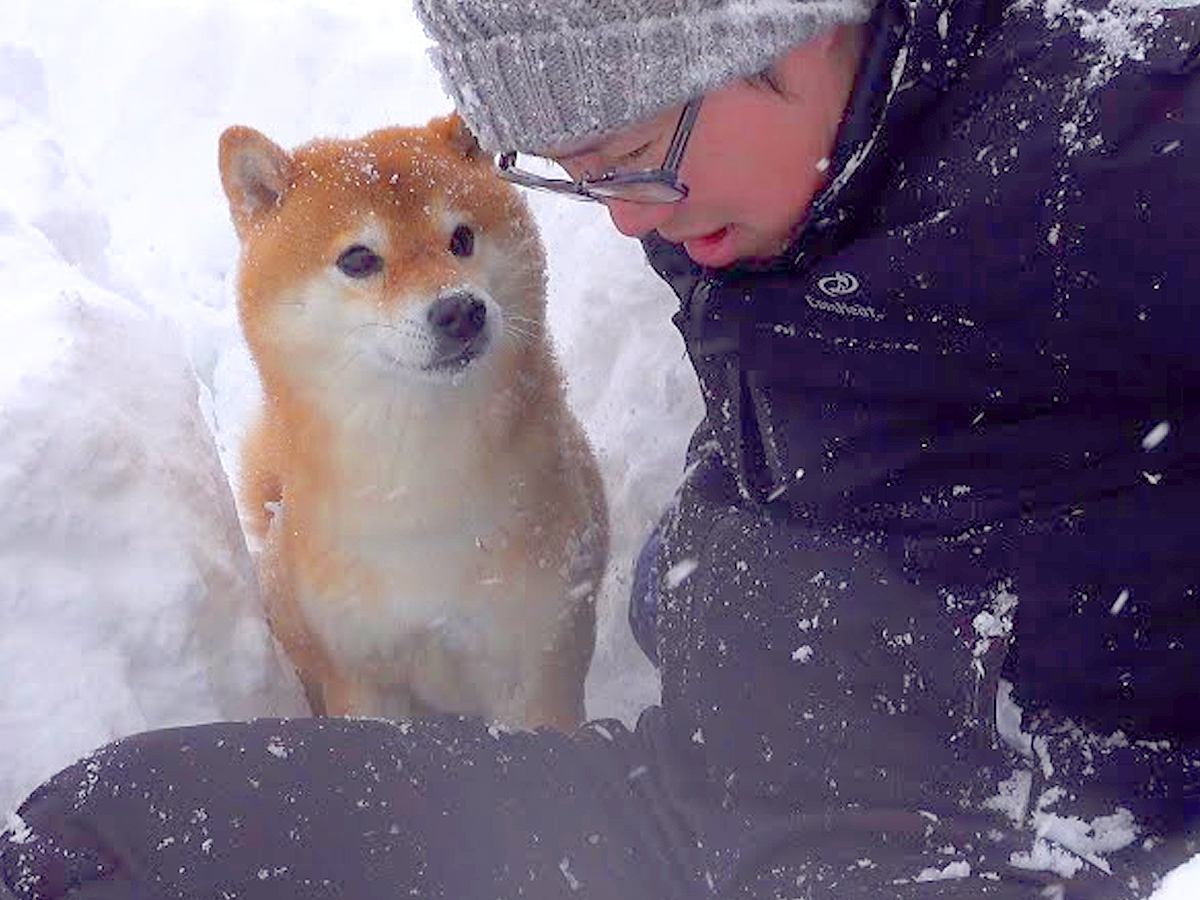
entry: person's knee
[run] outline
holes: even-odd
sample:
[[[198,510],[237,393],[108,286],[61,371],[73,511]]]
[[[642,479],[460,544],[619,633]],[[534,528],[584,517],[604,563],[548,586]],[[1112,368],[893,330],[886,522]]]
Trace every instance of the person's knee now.
[[[116,741],[54,775],[31,793],[0,835],[0,882],[15,900],[48,900],[55,897],[149,899],[139,860],[178,786],[201,777],[187,751],[192,742],[210,736],[213,742],[254,729],[254,725],[219,723],[209,725],[151,731]]]
[[[75,810],[73,792],[68,789],[71,774],[83,764],[78,764],[37,789],[24,803],[6,831],[0,834],[0,899],[43,900],[71,896],[95,896],[88,893],[74,893],[85,886],[111,880],[124,868],[118,853],[105,841],[99,828]]]

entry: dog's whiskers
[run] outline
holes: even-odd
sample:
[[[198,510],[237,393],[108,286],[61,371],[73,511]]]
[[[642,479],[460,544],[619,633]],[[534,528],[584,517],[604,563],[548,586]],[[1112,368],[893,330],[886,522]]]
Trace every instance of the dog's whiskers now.
[[[542,326],[542,323],[535,319],[510,313],[506,317],[509,321],[519,322],[533,327],[539,330]]]
[[[537,338],[536,334],[523,329],[516,325],[511,323],[506,323],[505,328],[505,333],[516,340],[519,343],[533,344]]]
[[[505,317],[505,329],[507,333],[523,337],[531,342],[538,339],[543,334],[544,326],[539,321],[526,317],[511,314]]]
[[[399,332],[403,333],[405,329],[392,323],[376,321],[372,321],[359,324],[353,327],[349,333],[351,334],[367,328],[380,328]]]

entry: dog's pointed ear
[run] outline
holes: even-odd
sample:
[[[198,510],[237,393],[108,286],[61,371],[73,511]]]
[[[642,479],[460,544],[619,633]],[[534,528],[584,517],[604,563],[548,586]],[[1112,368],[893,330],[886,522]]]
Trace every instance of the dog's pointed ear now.
[[[470,161],[486,160],[490,157],[482,148],[475,136],[457,112],[436,120],[430,123],[431,128],[455,151]]]
[[[219,146],[219,165],[222,184],[228,200],[233,221],[239,236],[243,238],[256,221],[280,205],[292,181],[293,160],[289,154],[258,131],[245,126],[231,126],[221,135]]]

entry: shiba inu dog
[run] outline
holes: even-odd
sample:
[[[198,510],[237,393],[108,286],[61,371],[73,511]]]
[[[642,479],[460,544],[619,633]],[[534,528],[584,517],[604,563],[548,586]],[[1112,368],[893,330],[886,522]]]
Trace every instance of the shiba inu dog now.
[[[249,533],[261,541],[260,571],[271,625],[300,674],[316,712],[402,718],[436,711],[479,715],[511,726],[572,728],[583,718],[583,684],[595,641],[594,601],[607,557],[607,519],[600,476],[582,430],[567,408],[560,371],[545,333],[545,257],[531,215],[513,187],[500,180],[461,121],[452,115],[419,128],[388,128],[355,140],[317,140],[288,153],[252,128],[233,126],[220,139],[220,173],[241,247],[238,295],[240,321],[263,383],[264,407],[244,446],[240,500]]]

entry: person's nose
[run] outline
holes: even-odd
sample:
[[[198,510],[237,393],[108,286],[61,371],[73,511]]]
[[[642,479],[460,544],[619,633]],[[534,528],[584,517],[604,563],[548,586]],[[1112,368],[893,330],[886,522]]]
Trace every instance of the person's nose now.
[[[667,203],[636,203],[624,200],[611,199],[604,202],[616,229],[624,235],[639,238],[658,228],[671,217],[674,205]]]

